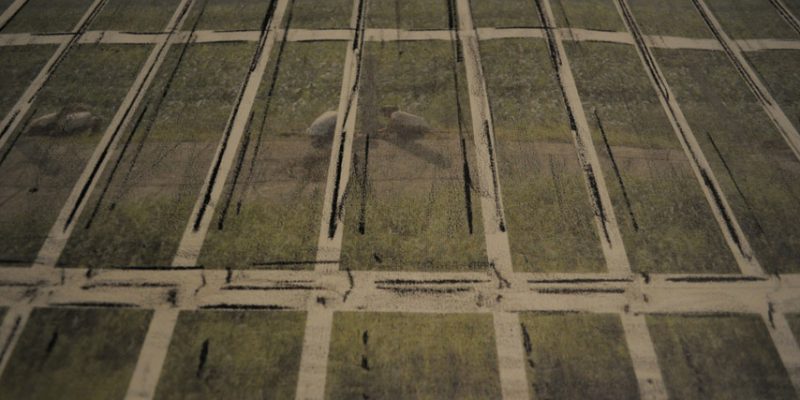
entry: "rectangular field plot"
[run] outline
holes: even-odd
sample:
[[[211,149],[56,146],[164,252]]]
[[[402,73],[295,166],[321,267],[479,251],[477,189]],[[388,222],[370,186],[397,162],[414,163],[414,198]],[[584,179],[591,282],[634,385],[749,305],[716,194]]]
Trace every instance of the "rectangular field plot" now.
[[[651,272],[737,272],[736,264],[678,140],[633,47],[628,45],[591,43],[569,43],[567,47],[577,84],[604,172],[632,268],[636,271]]]
[[[507,227],[515,269],[528,272],[598,272],[606,270],[588,191],[579,162],[558,80],[550,63],[546,43],[540,39],[507,39],[481,41],[481,55],[494,122],[497,162]]]
[[[541,26],[541,22],[538,13],[537,7],[534,1],[528,0],[470,0],[472,16],[476,27],[514,28],[525,27],[536,27]]]
[[[800,128],[800,71],[797,67],[800,63],[800,50],[764,50],[745,53],[750,64],[758,73],[762,81],[767,87],[770,93],[777,101],[795,128]]]
[[[718,20],[727,34],[736,39],[799,39],[798,34],[781,16],[776,8],[771,4],[770,0],[704,0]]]
[[[642,0],[627,0],[636,21],[644,34],[698,38],[712,38],[712,33],[691,0],[674,0],[664,1]]]
[[[312,267],[316,256],[323,202],[333,137],[333,126],[338,106],[346,44],[342,42],[291,42],[274,54],[263,79],[250,124],[229,177],[200,258],[200,263],[207,267],[255,267],[297,265]],[[314,137],[308,130],[318,116],[330,118],[330,130]]]
[[[800,341],[800,314],[790,314],[785,316],[789,324],[790,328],[796,339],[796,340]]]
[[[500,391],[496,348],[491,314],[416,314],[347,312],[334,314],[334,318],[326,383],[326,400],[354,399],[500,399]]]
[[[455,64],[452,43],[445,41],[367,43],[364,55],[358,119],[353,147],[353,165],[345,199],[345,230],[342,248],[342,263],[345,268],[361,269],[460,270],[486,267],[485,245],[479,202],[480,191],[478,187],[468,103],[462,64]]]
[[[764,323],[758,315],[689,315],[648,315],[647,321],[667,390],[672,399],[795,399],[796,395]]]
[[[59,262],[65,266],[113,267],[118,266],[159,266],[170,265],[214,156],[216,148],[225,130],[255,49],[255,43],[211,43],[189,45],[185,52],[183,45],[172,48],[132,125],[124,134],[117,149],[110,157],[109,165],[88,201]]]
[[[48,33],[71,32],[80,19],[88,10],[93,1],[89,0],[28,0],[6,25],[2,28],[1,33]]]
[[[22,333],[0,381],[0,398],[9,399],[47,400],[52,399],[70,400],[119,399],[124,397],[144,340],[152,312],[144,310],[124,309],[104,309],[36,308],[32,313],[26,327]]]
[[[554,23],[556,27],[565,28],[575,28],[606,31],[625,31],[626,28],[613,0],[549,0],[555,17]]]
[[[55,51],[56,46],[6,46],[0,47],[0,94],[0,119],[6,116]]]
[[[366,22],[367,28],[391,28],[413,30],[448,29],[448,13],[452,12],[454,16],[456,11],[450,9],[449,0],[372,0],[368,2]]]
[[[636,379],[619,317],[611,314],[549,313],[521,313],[520,320],[523,331],[523,346],[526,353],[526,368],[531,387],[529,391],[532,399],[635,399],[640,398]]]
[[[272,2],[278,0],[196,0],[189,12],[185,26],[188,28],[195,25],[197,30],[235,31],[240,30],[261,30],[263,22]],[[272,26],[279,26],[276,22]]]
[[[9,140],[0,152],[0,194],[5,212],[0,217],[0,258],[7,263],[24,265],[33,261],[72,188],[108,124],[125,96],[148,52],[150,46],[136,45],[87,45],[76,46],[70,52],[38,95],[23,123],[13,132],[9,132]]]
[[[349,28],[354,4],[354,0],[328,0],[324,1],[312,0],[294,0],[292,5],[293,9],[292,14],[292,19],[290,23],[292,28],[307,29],[345,29]]]
[[[800,198],[800,164],[734,67],[722,52],[690,50],[659,50],[655,53],[665,75],[721,185],[762,267],[769,272],[800,272],[800,225],[793,222],[800,220],[800,209],[797,205]]]
[[[105,5],[89,27],[90,30],[109,30],[131,32],[156,32],[164,30],[167,23],[178,7],[180,0],[110,0]]]
[[[174,332],[155,395],[155,399],[294,399],[303,341],[305,314],[298,312],[246,311],[195,311],[181,312]]]

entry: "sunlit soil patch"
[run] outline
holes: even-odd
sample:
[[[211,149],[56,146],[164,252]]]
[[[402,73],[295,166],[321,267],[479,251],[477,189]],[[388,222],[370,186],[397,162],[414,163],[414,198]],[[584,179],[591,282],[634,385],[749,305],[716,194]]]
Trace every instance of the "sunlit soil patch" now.
[[[747,59],[757,72],[761,79],[795,128],[800,130],[800,71],[797,67],[800,63],[800,50],[764,50],[745,53]]]
[[[637,271],[654,272],[736,272],[737,267],[716,220],[662,107],[633,47],[627,45],[592,43],[569,43],[567,48],[583,104],[590,123],[595,146],[598,151],[632,268]]]
[[[350,27],[352,12],[354,0],[328,0],[324,1],[312,0],[293,0],[293,7],[291,25],[294,28],[309,29],[345,29]]]
[[[80,19],[88,10],[93,1],[89,0],[29,0],[22,7],[4,27],[0,33],[48,33],[71,32]]]
[[[317,143],[308,130],[313,121],[324,112],[338,109],[343,64],[347,45],[341,42],[293,42],[274,52],[259,91],[252,119],[218,205],[200,261],[205,267],[313,267],[316,254],[333,133]]]
[[[33,260],[82,170],[133,81],[147,54],[150,46],[138,45],[80,45],[72,49],[36,98],[23,122],[14,132],[9,132],[9,140],[0,152],[0,201],[5,211],[0,218],[0,258],[7,264],[27,264]]]
[[[718,179],[762,267],[769,272],[791,272],[800,270],[800,225],[793,222],[800,220],[800,164],[755,97],[724,53],[693,50],[668,50],[658,49],[656,56],[674,93]]]
[[[739,0],[735,1],[725,0],[705,0],[707,4],[728,35],[735,39],[800,39],[798,34],[781,16],[776,8],[771,4],[770,0]]]
[[[476,27],[514,28],[527,27],[536,27],[541,26],[537,8],[534,2],[529,0],[470,0],[473,21]]]
[[[55,51],[55,46],[6,46],[0,47],[0,94],[0,119],[6,116]]]
[[[176,11],[180,0],[109,0],[89,27],[90,30],[110,30],[130,32],[158,32],[164,30],[169,19]]]
[[[556,27],[563,28],[576,28],[607,31],[625,31],[626,28],[621,17],[618,12],[613,0],[551,0],[550,2],[555,19],[554,23]]]
[[[171,342],[160,379],[156,389],[155,399],[294,399],[303,341],[305,314],[300,312],[246,311],[187,311],[180,314]]]
[[[0,399],[38,399],[85,400],[123,398],[138,358],[152,312],[147,310],[125,309],[101,309],[37,308],[32,313],[0,380]]]
[[[641,0],[627,0],[635,19],[644,34],[697,38],[711,38],[712,34],[705,22],[691,0],[675,0],[663,1]]]
[[[647,315],[647,322],[658,358],[662,375],[671,398],[682,399],[795,399],[796,395],[767,330],[769,329],[758,315],[664,315]]]
[[[273,0],[196,0],[187,17],[187,25],[192,26],[200,17],[195,29],[202,30],[233,31],[248,30],[260,30],[266,14]],[[276,21],[272,26],[279,26]]]
[[[558,81],[548,58],[549,54],[544,41],[534,38],[481,41],[481,54],[492,112],[496,139],[497,164],[514,269],[532,272],[597,272],[606,270],[590,202],[590,195],[583,177]],[[512,54],[518,58],[513,62],[507,62]]]
[[[358,269],[451,270],[482,269],[486,267],[485,243],[480,208],[480,190],[477,175],[465,78],[462,65],[455,63],[452,43],[437,41],[420,42],[368,43],[365,50],[358,119],[353,150],[353,166],[345,196],[345,230],[342,248],[342,263],[345,268]],[[428,129],[394,130],[391,120],[381,112],[396,109],[424,119]]]
[[[111,155],[109,165],[89,199],[59,262],[66,266],[112,267],[121,266],[159,266],[170,265],[212,161],[217,146],[225,130],[255,48],[255,43],[212,43],[190,45],[184,54],[182,45],[173,47],[149,92],[142,109],[137,111],[135,122],[124,134],[116,151]]]
[[[611,314],[551,313],[523,313],[519,315],[522,328],[527,376],[531,385],[529,392],[532,399],[633,399],[640,398],[636,379],[619,317]]]
[[[422,314],[366,313],[335,313],[328,366],[326,398],[330,400],[363,398],[382,399],[496,399],[501,397],[491,314]]]
[[[405,0],[401,1],[391,0],[370,0],[367,8],[366,21],[367,28],[391,28],[412,30],[443,29],[448,29],[448,13],[452,12],[455,16],[455,10],[450,10],[448,4],[449,0]]]

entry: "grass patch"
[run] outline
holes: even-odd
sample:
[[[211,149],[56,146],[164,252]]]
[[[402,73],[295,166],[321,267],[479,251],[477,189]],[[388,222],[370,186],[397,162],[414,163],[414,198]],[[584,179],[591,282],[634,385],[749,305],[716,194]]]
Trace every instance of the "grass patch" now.
[[[350,27],[350,23],[354,1],[352,0],[329,0],[321,2],[316,0],[294,0],[293,7],[293,12],[291,24],[293,28],[314,29],[346,29]]]
[[[545,41],[538,39],[506,39],[481,41],[481,52],[495,129],[497,161],[514,267],[518,270],[530,272],[597,272],[605,270],[605,264],[594,222],[590,199],[577,157],[558,81],[553,71]],[[506,61],[514,56],[514,62]]]
[[[0,118],[5,117],[15,104],[55,51],[55,46],[2,46],[0,50],[0,93],[4,93],[0,98]]]
[[[300,312],[241,311],[196,311],[180,313],[155,395],[155,399],[214,399],[225,398],[248,399],[293,399],[296,387],[305,325],[305,314]]]
[[[93,309],[37,308],[32,313],[0,381],[0,397],[10,399],[77,399],[81,400],[123,398],[126,392],[152,315],[152,311],[129,309]]]
[[[520,320],[523,330],[523,343],[526,354],[526,370],[531,387],[531,399],[634,399],[639,398],[638,386],[619,317],[611,314],[549,313],[520,313]]]
[[[670,36],[700,38],[711,38],[712,34],[699,12],[690,0],[653,1],[649,0],[629,0],[629,5],[634,16],[643,33],[648,34]]]
[[[448,29],[448,0],[372,0],[368,4],[366,26],[370,28],[392,28],[412,30],[441,29]]]
[[[787,314],[785,316],[792,332],[797,340],[800,340],[800,314]]]
[[[769,272],[788,272],[800,270],[800,225],[792,222],[800,220],[800,208],[796,207],[800,199],[800,165],[783,138],[769,120],[762,107],[723,53],[697,50],[670,50],[660,49],[655,52],[663,71],[722,187],[763,268]]]
[[[2,33],[25,33],[29,32],[44,33],[71,32],[93,2],[92,0],[28,0],[2,30]]]
[[[180,0],[110,0],[102,9],[90,26],[90,30],[111,30],[133,32],[156,32],[163,31],[171,16],[175,13]]]
[[[150,46],[134,45],[79,45],[71,51],[39,94],[31,108],[31,120],[60,111],[63,107],[76,104],[85,104],[99,120],[96,130],[88,129],[72,134],[32,132],[21,125],[16,132],[10,132],[14,142],[12,147],[7,147],[7,156],[0,167],[0,201],[7,212],[0,216],[0,235],[5,239],[0,242],[0,258],[25,263],[32,261],[49,231],[57,215],[95,146],[128,90],[148,52]]]
[[[632,267],[636,271],[659,272],[737,272],[735,262],[686,157],[633,47],[626,45],[599,43],[567,43],[567,49],[585,110],[590,122],[594,142],[600,156],[609,190]]]
[[[765,325],[758,315],[648,315],[647,321],[668,393],[672,399],[795,399],[796,395]]]
[[[472,16],[476,27],[495,27],[499,28],[522,27],[536,27],[541,26],[541,22],[538,13],[536,5],[533,0],[470,0]]]
[[[185,26],[190,27],[198,17],[202,18],[197,25],[198,30],[233,31],[238,30],[260,30],[265,15],[272,0],[198,0],[189,12]],[[272,26],[279,26],[276,22]]]
[[[269,262],[306,261],[315,259],[324,194],[331,151],[330,144],[314,147],[306,130],[317,117],[328,110],[337,110],[341,86],[342,70],[346,47],[343,42],[294,42],[288,44],[280,55],[273,55],[255,104],[253,120],[243,141],[244,151],[231,171],[223,197],[211,226],[201,259],[202,265],[220,267],[225,266],[250,267],[252,263]],[[272,95],[268,97],[273,78],[274,65],[279,58],[280,64]]]
[[[501,397],[492,319],[491,314],[413,314],[345,312],[335,313],[328,366],[326,398],[331,400],[360,398],[435,399],[496,399]]]
[[[796,67],[800,62],[800,50],[763,50],[744,53],[751,66],[756,70],[762,81],[767,87],[770,93],[777,101],[789,119],[796,128],[800,128],[800,72]]]
[[[762,39],[766,38],[779,39],[797,39],[798,35],[785,20],[783,20],[776,8],[767,0],[739,0],[735,1],[725,0],[707,0],[707,4],[721,24],[726,33],[735,39]]]
[[[145,100],[146,112],[133,132],[124,132],[122,144],[111,156],[110,166],[100,179],[66,247],[60,263],[71,266],[169,265],[190,215],[237,97],[255,47],[254,43],[209,43],[191,45],[175,71],[174,67],[181,49],[174,46]],[[162,102],[161,97],[167,82],[172,82]]]
[[[615,0],[554,0],[550,2],[555,19],[554,23],[557,27],[574,28],[608,31],[626,31],[626,27],[613,2]]]
[[[478,186],[465,77],[462,64],[454,65],[451,42],[419,42],[367,43],[365,53],[356,137],[353,149],[354,163],[346,194],[345,208],[346,224],[343,242],[342,260],[345,267],[355,269],[462,270],[486,265],[485,247],[479,204],[481,190]],[[426,118],[432,130],[416,140],[389,140],[378,132],[387,122],[380,112],[382,106],[398,106],[401,110]],[[458,75],[458,89],[454,76],[454,70]],[[370,158],[367,164],[367,143]],[[366,141],[367,132],[372,140]]]

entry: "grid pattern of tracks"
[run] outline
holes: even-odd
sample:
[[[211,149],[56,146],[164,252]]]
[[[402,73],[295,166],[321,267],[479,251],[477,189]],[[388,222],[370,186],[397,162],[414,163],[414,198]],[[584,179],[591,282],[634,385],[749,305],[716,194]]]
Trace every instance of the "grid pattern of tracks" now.
[[[59,45],[55,54],[2,123],[1,147],[13,145],[8,136],[22,122],[35,95],[67,52],[77,43],[134,43],[154,45],[150,56],[82,174],[32,268],[7,267],[0,270],[0,303],[9,309],[0,327],[0,370],[2,374],[33,307],[141,307],[155,310],[128,392],[128,398],[152,398],[179,310],[216,309],[306,310],[308,315],[296,397],[302,399],[323,398],[333,314],[337,311],[448,313],[493,313],[502,392],[505,399],[528,398],[522,333],[517,313],[525,311],[575,311],[620,314],[642,398],[666,398],[667,394],[644,316],[649,313],[752,313],[761,315],[796,389],[800,392],[800,350],[784,315],[800,312],[800,274],[766,275],[753,257],[736,257],[740,275],[632,274],[601,176],[596,201],[612,213],[598,221],[609,226],[604,251],[609,272],[600,274],[515,272],[512,268],[499,185],[494,167],[493,130],[477,40],[492,38],[541,38],[548,41],[567,104],[574,110],[576,143],[585,147],[584,163],[599,172],[598,161],[564,46],[564,41],[595,41],[635,45],[676,131],[684,132],[684,151],[699,154],[692,165],[698,175],[710,169],[692,136],[691,130],[650,52],[654,48],[685,48],[725,52],[764,104],[764,108],[796,153],[799,136],[743,56],[743,52],[766,49],[800,49],[800,41],[776,40],[731,40],[702,0],[694,0],[715,33],[714,40],[642,35],[624,0],[615,2],[629,32],[608,32],[554,27],[549,0],[540,1],[540,13],[547,26],[539,28],[474,28],[468,0],[454,1],[453,29],[428,31],[365,28],[362,14],[369,0],[355,0],[351,29],[327,30],[281,29],[268,24],[260,31],[221,32],[189,30],[181,25],[194,0],[182,0],[163,34],[86,31],[86,25],[105,2],[96,0],[71,34],[0,34],[0,46],[44,44]],[[397,272],[371,272],[339,270],[338,262],[343,235],[338,212],[350,167],[359,85],[359,65],[365,41],[390,41],[395,40],[448,40],[461,47],[467,72],[478,176],[487,192],[480,197],[490,268],[486,271],[449,273]],[[172,265],[156,268],[85,269],[56,267],[57,260],[71,232],[70,222],[83,211],[85,200],[108,161],[110,150],[121,144],[117,133],[129,124],[170,45],[185,43],[240,41],[256,42],[259,48],[226,132],[220,144]],[[314,270],[206,270],[196,264],[215,205],[238,150],[251,107],[274,46],[281,41],[333,40],[353,43],[348,47],[323,213],[320,217],[319,251]],[[739,229],[725,202],[718,202],[715,214],[733,251],[748,254],[734,238]],[[16,0],[0,17],[2,27],[27,1]],[[290,0],[276,0],[273,20],[281,21]],[[795,27],[798,20],[777,0],[772,0]],[[706,196],[713,200],[716,185],[712,173]]]

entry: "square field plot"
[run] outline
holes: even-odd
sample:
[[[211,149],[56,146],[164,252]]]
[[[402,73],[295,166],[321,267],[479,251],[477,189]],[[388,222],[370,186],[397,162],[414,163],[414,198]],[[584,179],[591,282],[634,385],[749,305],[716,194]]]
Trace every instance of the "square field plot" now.
[[[272,55],[254,106],[252,120],[244,135],[238,156],[228,178],[200,258],[200,264],[212,268],[238,267],[245,268],[279,267],[288,265],[312,267],[316,257],[323,203],[333,136],[330,132],[314,137],[307,130],[318,117],[329,116],[331,124],[335,123],[338,106],[346,47],[345,42],[290,42]]]
[[[305,315],[299,312],[247,311],[187,311],[180,314],[171,342],[159,382],[156,389],[155,399],[293,399],[297,382],[305,322]]]
[[[342,247],[342,263],[346,269],[405,269],[433,271],[483,269],[487,264],[480,206],[481,191],[479,187],[463,65],[455,59],[453,44],[448,41],[392,42],[368,42],[365,49],[358,102],[358,118],[353,146],[353,165],[346,190],[344,209],[345,229]]]
[[[0,381],[0,398],[9,399],[47,400],[52,399],[71,400],[114,399],[123,398],[126,392],[143,343],[152,311],[128,309],[96,309],[40,308],[33,311],[22,333]]]
[[[642,0],[627,0],[634,18],[644,34],[698,38],[712,38],[712,32],[691,0],[674,0],[664,1]]]
[[[367,7],[366,28],[390,28],[410,30],[449,29],[449,12],[456,18],[455,10],[451,8],[450,0],[370,0]]]
[[[93,4],[93,0],[28,0],[2,29],[0,33],[50,33],[71,32],[84,15],[89,11],[89,7]]]
[[[177,10],[180,0],[110,0],[105,5],[89,27],[90,30],[109,30],[129,32],[156,32],[166,30],[168,21]]]
[[[766,271],[783,273],[800,271],[800,225],[793,222],[800,220],[800,209],[797,205],[800,198],[800,164],[784,139],[772,123],[760,103],[723,52],[657,49],[655,54],[663,72],[721,186],[760,264]]]
[[[324,1],[312,0],[294,0],[291,4],[292,10],[291,14],[292,16],[291,20],[287,22],[291,28],[306,29],[346,29],[350,27],[353,10],[355,4],[354,0],[328,0]]]
[[[185,228],[190,221],[193,207],[201,192],[201,188],[214,158],[215,150],[224,133],[255,50],[255,43],[202,43],[172,47],[135,118],[136,122],[123,132],[120,145],[110,157],[110,166],[99,179],[97,188],[90,197],[59,262],[65,266],[109,267],[124,266],[162,266],[171,264]]]
[[[538,27],[542,25],[539,14],[539,10],[535,2],[530,0],[470,0],[471,12],[475,27],[515,28],[528,27]]]
[[[196,0],[187,17],[185,28],[193,27],[198,30],[234,31],[255,30],[260,30],[267,14],[273,8],[272,3],[278,0]],[[272,26],[279,26],[279,22],[273,22]]]
[[[494,125],[498,173],[514,269],[527,272],[600,272],[606,269],[592,207],[590,193],[584,179],[570,128],[564,100],[559,89],[559,82],[550,60],[546,42],[540,39],[481,40],[480,49]]]
[[[13,107],[38,74],[42,68],[55,52],[56,46],[6,46],[0,47],[0,94],[0,119],[4,118]]]
[[[521,313],[520,318],[523,331],[523,346],[526,353],[526,368],[531,387],[529,391],[532,399],[639,399],[639,391],[619,316],[610,314],[548,313]]]
[[[763,320],[757,315],[651,315],[646,318],[668,392],[671,398],[680,399],[795,399],[796,395]]]
[[[625,25],[614,3],[617,0],[551,0],[550,2],[553,14],[555,18],[554,25],[560,28],[574,28],[605,31],[626,31]]]
[[[756,70],[763,83],[767,86],[769,92],[777,101],[788,118],[796,128],[800,129],[800,71],[797,67],[800,63],[800,50],[762,50],[746,53],[747,59],[752,67]]]
[[[326,398],[330,400],[371,398],[378,399],[495,399],[501,398],[492,320],[491,314],[416,314],[347,312],[334,314],[334,319],[326,384]]]
[[[571,60],[576,82],[592,133],[594,145],[600,157],[605,178],[632,268],[636,271],[665,273],[674,272],[738,272],[730,248],[724,239],[722,229],[714,217],[709,203],[702,191],[701,183],[691,168],[688,160],[634,48],[628,45],[597,43],[569,43],[566,48]]]
[[[32,262],[45,240],[68,196],[95,148],[133,82],[151,47],[143,45],[104,45],[86,44],[76,46],[67,54],[38,94],[23,121],[10,135],[8,141],[0,153],[0,194],[5,212],[0,217],[0,258],[12,264],[24,265]]]
[[[704,0],[716,17],[725,32],[734,39],[800,39],[800,35],[783,19],[776,7],[771,4],[771,0]]]

